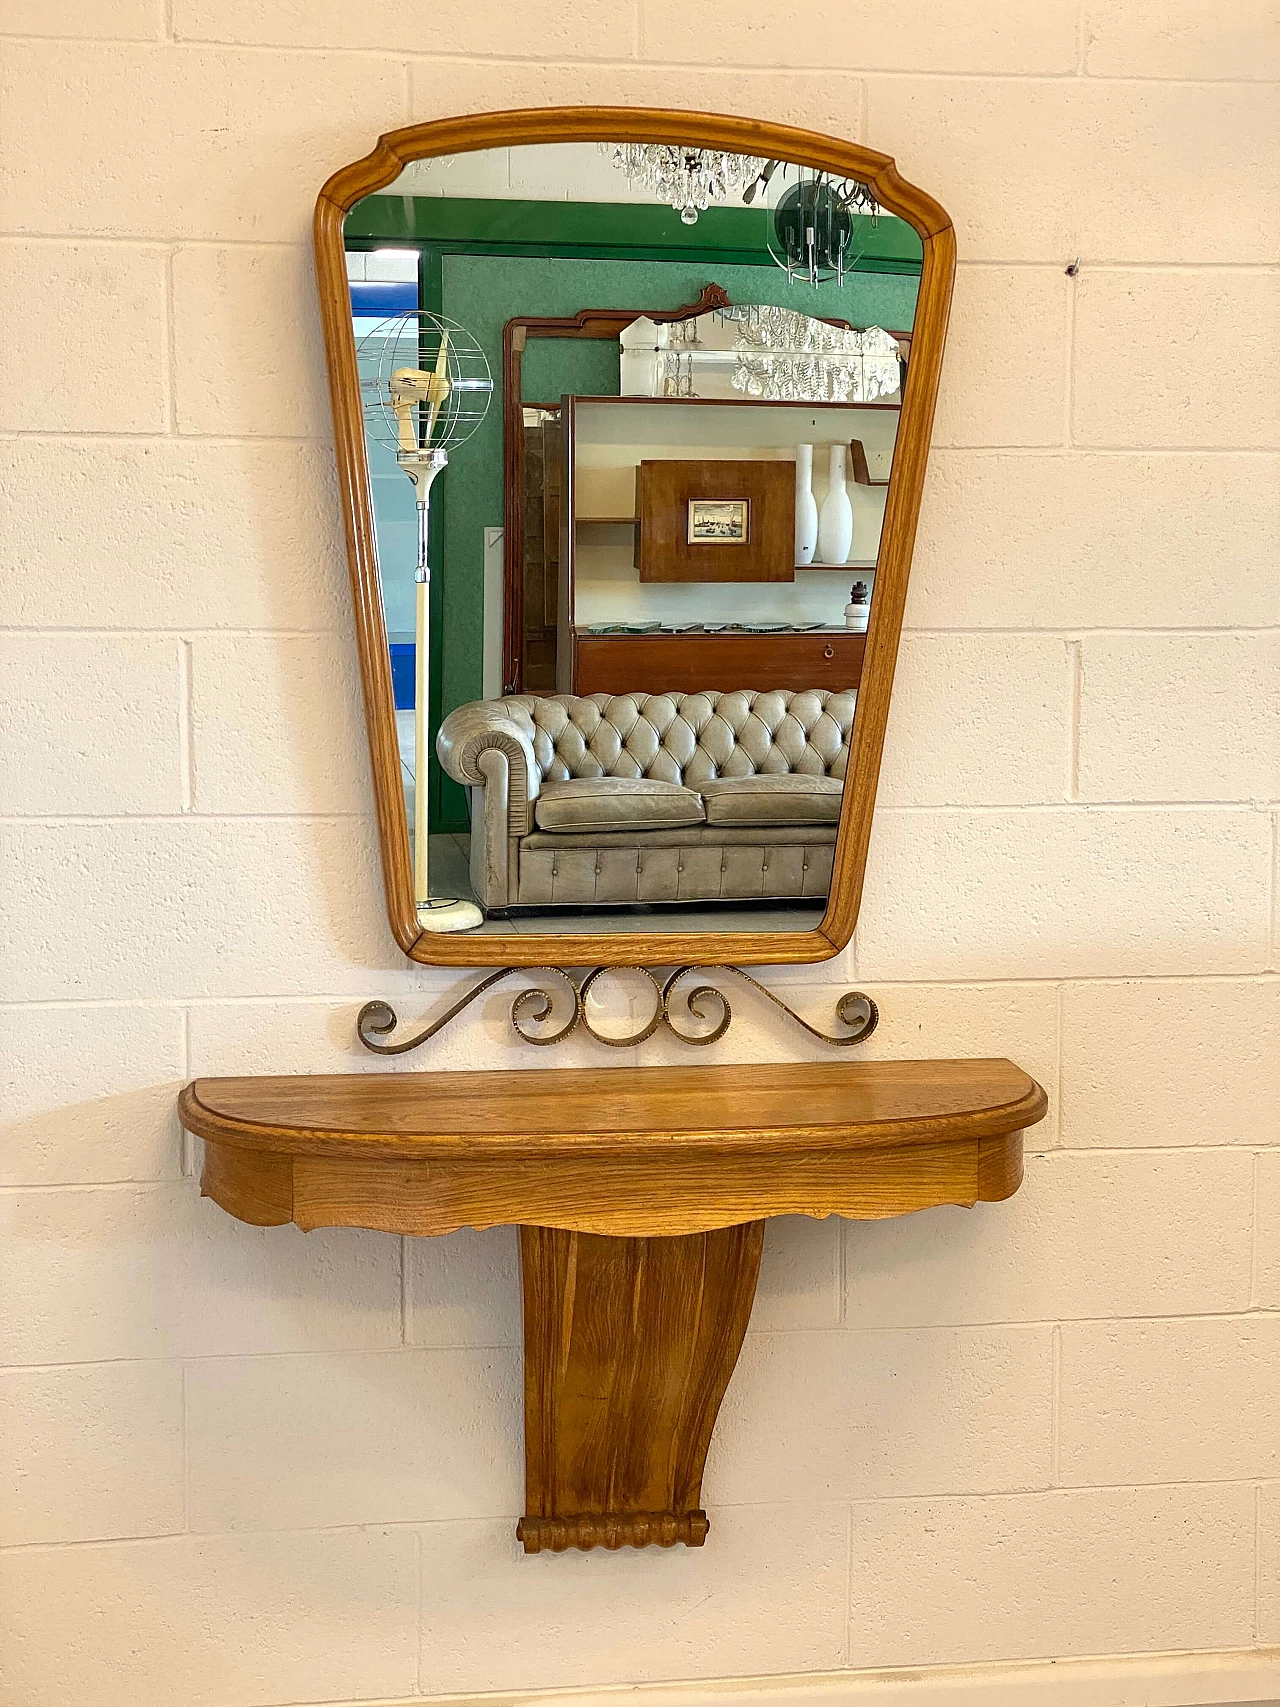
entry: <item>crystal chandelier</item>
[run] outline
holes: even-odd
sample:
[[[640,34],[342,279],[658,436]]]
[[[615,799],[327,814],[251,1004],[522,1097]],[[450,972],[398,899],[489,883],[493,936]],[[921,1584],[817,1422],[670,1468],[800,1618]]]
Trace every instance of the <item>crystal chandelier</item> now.
[[[749,397],[774,400],[867,403],[897,394],[901,381],[899,340],[878,326],[861,329],[835,326],[783,307],[751,305],[723,311],[724,318],[737,322],[737,363],[730,382],[734,390]]]
[[[660,324],[640,315],[619,333],[621,395],[712,400],[744,396],[753,400],[861,404],[892,398],[899,394],[903,371],[899,338],[878,326],[858,328],[821,319],[780,305],[728,305],[682,321]]]
[[[600,150],[618,169],[679,211],[683,223],[692,224],[711,203],[739,194],[758,177],[768,162],[760,158],[675,144],[599,143]]]

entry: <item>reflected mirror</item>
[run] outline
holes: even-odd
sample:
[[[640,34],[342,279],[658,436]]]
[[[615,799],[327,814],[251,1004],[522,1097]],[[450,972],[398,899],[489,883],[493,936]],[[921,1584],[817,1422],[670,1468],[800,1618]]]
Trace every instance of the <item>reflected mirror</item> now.
[[[546,140],[426,153],[429,125],[391,139],[403,153],[373,193],[343,197],[340,230],[350,374],[332,314],[326,326],[337,408],[364,459],[368,555],[353,566],[366,597],[361,642],[384,650],[366,676],[375,751],[391,727],[401,805],[379,801],[389,883],[410,882],[417,958],[500,963],[530,959],[533,939],[631,937],[627,957],[662,960],[664,945],[635,938],[715,936],[708,959],[818,959],[840,946],[827,926],[842,809],[861,749],[873,794],[880,732],[854,742],[885,555],[887,505],[897,497],[901,572],[883,664],[890,674],[924,455],[900,478],[898,446],[926,248],[919,231],[841,163],[659,141]],[[915,399],[927,439],[942,327]],[[446,943],[500,938],[465,954],[441,952]]]

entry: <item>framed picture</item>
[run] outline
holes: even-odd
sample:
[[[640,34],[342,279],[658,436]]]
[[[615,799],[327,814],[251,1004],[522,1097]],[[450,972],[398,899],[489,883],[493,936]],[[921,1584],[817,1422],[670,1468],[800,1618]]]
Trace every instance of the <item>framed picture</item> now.
[[[705,460],[641,459],[636,469],[636,563],[640,582],[713,582],[793,581],[795,570],[795,463],[788,459],[716,459]]]
[[[750,502],[746,498],[721,500],[689,499],[687,510],[687,544],[746,545],[749,537]]]

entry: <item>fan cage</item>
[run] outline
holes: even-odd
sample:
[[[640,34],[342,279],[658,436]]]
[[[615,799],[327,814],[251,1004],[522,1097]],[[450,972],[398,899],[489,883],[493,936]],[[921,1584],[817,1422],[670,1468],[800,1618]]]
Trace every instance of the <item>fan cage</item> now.
[[[487,356],[471,334],[453,320],[427,311],[415,311],[385,319],[362,336],[357,349],[363,407],[370,439],[401,452],[400,425],[393,403],[392,378],[398,371],[408,369],[434,374],[439,370],[441,346],[445,347],[443,370],[450,390],[431,421],[429,401],[412,402],[409,410],[418,447],[448,450],[466,442],[483,423],[492,398],[493,382]]]

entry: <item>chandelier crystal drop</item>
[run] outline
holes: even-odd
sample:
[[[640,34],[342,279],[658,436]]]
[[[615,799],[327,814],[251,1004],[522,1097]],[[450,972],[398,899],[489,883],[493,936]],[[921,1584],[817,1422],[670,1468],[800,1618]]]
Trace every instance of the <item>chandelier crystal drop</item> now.
[[[761,158],[675,144],[599,143],[600,150],[618,169],[679,211],[683,223],[692,224],[711,203],[738,195],[758,177],[768,162]]]

